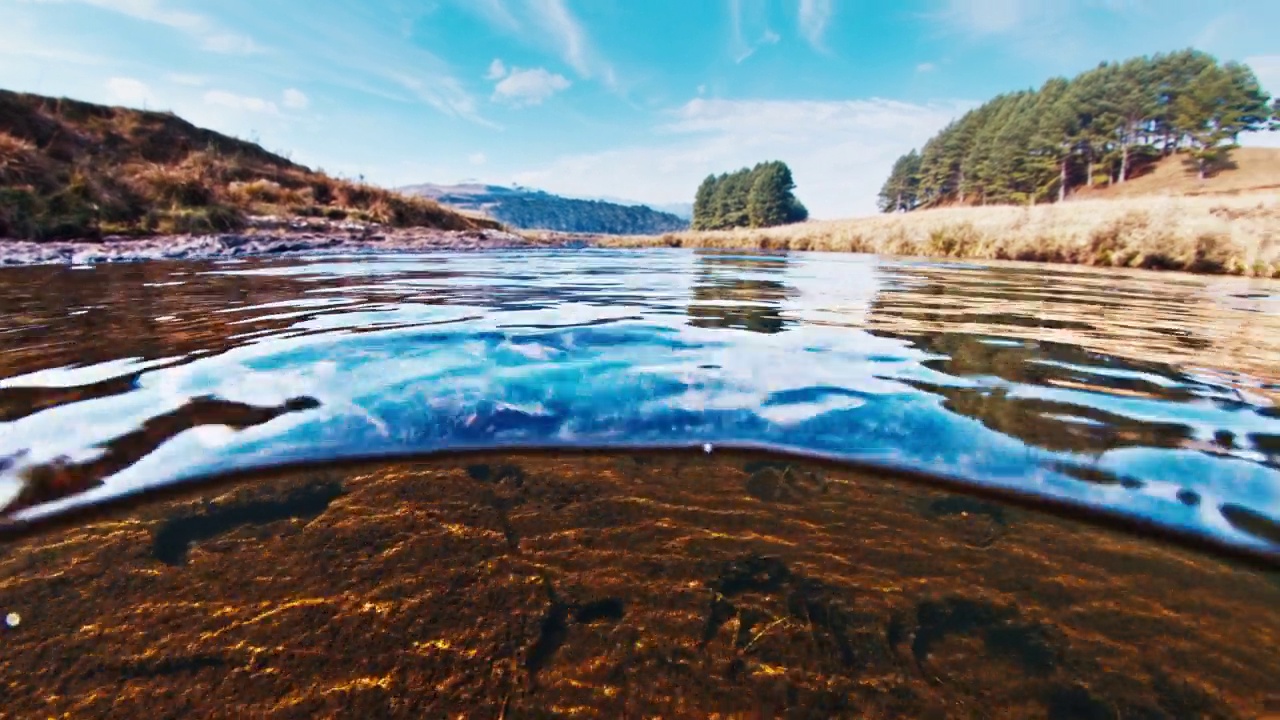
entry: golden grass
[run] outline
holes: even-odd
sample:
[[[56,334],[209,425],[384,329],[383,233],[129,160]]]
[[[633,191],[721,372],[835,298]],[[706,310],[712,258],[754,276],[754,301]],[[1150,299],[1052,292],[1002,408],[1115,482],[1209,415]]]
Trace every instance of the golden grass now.
[[[959,207],[831,221],[813,221],[774,228],[721,231],[690,231],[657,236],[627,236],[598,238],[600,244],[613,247],[667,246],[808,251],[828,251],[993,260],[1018,260],[1273,277],[1280,277],[1280,192],[1259,192],[1234,196],[1163,197],[1157,196],[1099,200],[1080,200],[1057,205]]]
[[[1221,195],[1245,193],[1263,190],[1280,190],[1280,148],[1241,147],[1231,151],[1228,166],[1201,181],[1194,170],[1188,166],[1185,153],[1162,159],[1150,167],[1148,171],[1123,183],[1110,186],[1104,184],[1089,188],[1078,188],[1073,191],[1073,197],[1081,199],[1110,198],[1127,198],[1145,195]]]

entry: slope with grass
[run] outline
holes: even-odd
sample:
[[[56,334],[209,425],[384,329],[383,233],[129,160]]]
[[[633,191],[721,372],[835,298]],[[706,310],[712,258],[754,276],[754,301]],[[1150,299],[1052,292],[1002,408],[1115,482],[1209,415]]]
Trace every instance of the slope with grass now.
[[[494,221],[461,215],[428,199],[411,197],[365,184],[336,179],[269,152],[256,145],[192,125],[173,114],[137,110],[0,90],[0,238],[38,240],[98,238],[102,236],[205,233],[241,229],[251,215],[299,216],[378,223],[393,227],[426,227],[447,230],[469,230],[499,227]]]
[[[1230,195],[1260,191],[1280,191],[1280,148],[1241,147],[1231,150],[1219,171],[1203,179],[1198,178],[1192,160],[1182,153],[1162,158],[1125,182],[1112,185],[1103,184],[1075,189],[1067,199],[1110,199],[1157,195],[1196,196],[1203,195]]]

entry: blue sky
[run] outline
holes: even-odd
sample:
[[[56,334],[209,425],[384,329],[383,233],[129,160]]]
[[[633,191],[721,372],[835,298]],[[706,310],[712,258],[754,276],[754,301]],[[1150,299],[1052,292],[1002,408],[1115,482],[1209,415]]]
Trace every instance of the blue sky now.
[[[653,203],[689,201],[703,176],[773,158],[792,165],[800,197],[818,218],[872,213],[875,193],[896,156],[921,143],[956,115],[1000,92],[1035,86],[1054,74],[1072,75],[1101,61],[1192,46],[1252,65],[1267,89],[1280,94],[1280,2],[1255,0],[526,0],[0,0],[0,87],[173,111],[198,124],[253,140],[311,166],[387,185],[471,180],[525,184],[579,197],[609,196]],[[1280,145],[1280,132],[1247,139],[1248,144]]]

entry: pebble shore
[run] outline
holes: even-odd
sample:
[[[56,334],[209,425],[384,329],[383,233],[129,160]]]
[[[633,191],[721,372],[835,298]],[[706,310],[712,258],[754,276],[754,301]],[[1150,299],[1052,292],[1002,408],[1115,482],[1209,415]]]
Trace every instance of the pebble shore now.
[[[203,260],[308,253],[338,254],[376,252],[463,251],[520,248],[585,247],[588,243],[580,238],[539,236],[530,238],[496,230],[447,231],[423,228],[399,229],[365,227],[351,227],[249,229],[244,232],[201,235],[170,235],[141,238],[108,238],[98,241],[61,241],[39,242],[0,239],[0,266],[55,264],[80,265],[151,260]]]

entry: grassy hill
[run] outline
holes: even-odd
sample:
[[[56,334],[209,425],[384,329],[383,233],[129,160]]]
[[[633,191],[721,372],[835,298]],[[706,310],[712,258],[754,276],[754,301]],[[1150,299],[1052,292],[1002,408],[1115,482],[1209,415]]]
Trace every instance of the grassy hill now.
[[[1264,148],[1242,147],[1232,151],[1227,165],[1203,180],[1198,179],[1194,167],[1189,167],[1187,157],[1181,154],[1163,158],[1144,169],[1141,175],[1112,186],[1101,185],[1090,188],[1086,187],[1075,189],[1069,199],[1111,199],[1158,195],[1194,196],[1203,195],[1231,195],[1263,190],[1280,190],[1280,148]]]
[[[452,208],[465,212],[481,213],[515,228],[573,233],[612,234],[654,234],[688,229],[689,223],[675,214],[659,211],[644,205],[624,204],[601,200],[588,200],[564,197],[538,190],[477,184],[449,185],[422,184],[399,188],[401,192],[433,199]]]
[[[380,223],[396,227],[422,226],[453,231],[499,226],[495,222],[453,212],[428,199],[411,197],[373,186],[336,179],[264,150],[260,146],[198,127],[170,113],[150,112],[0,90],[0,237],[30,239],[93,238],[111,234],[135,235],[227,231],[242,227],[248,214],[295,215]]]

